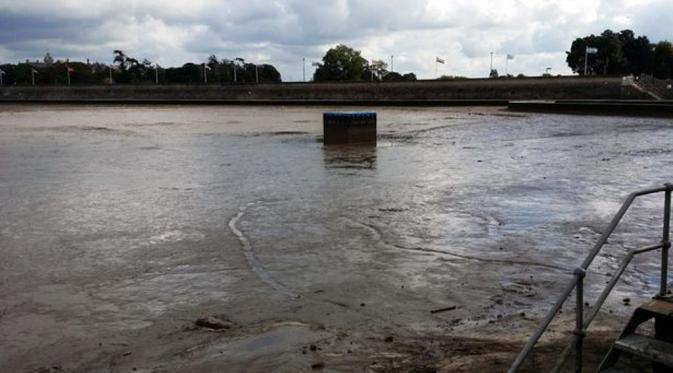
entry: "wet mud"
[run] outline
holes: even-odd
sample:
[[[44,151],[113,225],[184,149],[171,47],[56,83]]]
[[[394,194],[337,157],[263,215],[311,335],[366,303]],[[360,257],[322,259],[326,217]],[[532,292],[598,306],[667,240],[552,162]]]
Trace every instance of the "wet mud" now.
[[[0,325],[0,372],[129,372],[294,371],[447,372],[504,371],[630,191],[671,182],[673,124],[669,120],[511,113],[495,108],[378,108],[379,144],[375,147],[322,147],[322,113],[336,108],[267,107],[0,106]],[[658,290],[658,255],[637,257],[606,304],[587,341],[589,365],[597,363],[631,311]],[[662,200],[647,197],[634,206],[587,273],[588,306],[611,277],[628,249],[660,240]],[[531,372],[547,370],[571,336],[573,301],[569,302],[525,369]]]

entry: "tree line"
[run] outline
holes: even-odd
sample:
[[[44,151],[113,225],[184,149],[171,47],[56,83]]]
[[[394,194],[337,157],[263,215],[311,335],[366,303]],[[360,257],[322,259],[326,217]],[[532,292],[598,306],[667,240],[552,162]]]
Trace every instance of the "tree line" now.
[[[42,61],[26,61],[22,63],[0,65],[4,85],[63,85],[68,84],[68,77],[72,85],[119,84],[186,84],[206,84],[261,83],[282,82],[281,75],[274,66],[267,64],[258,64],[249,63],[240,58],[234,59],[218,59],[215,55],[211,55],[206,63],[200,64],[189,62],[179,67],[172,67],[164,68],[146,59],[141,60],[127,55],[122,50],[114,50],[113,64],[54,60],[48,52]]]
[[[186,63],[179,67],[163,68],[146,59],[139,59],[126,55],[122,50],[115,50],[112,64],[54,60],[48,53],[42,61],[0,65],[4,85],[56,85],[75,84],[197,84],[265,83],[282,81],[281,75],[273,65],[249,63],[240,58],[220,60],[212,54],[205,63]],[[575,39],[565,60],[572,71],[580,75],[591,75],[609,75],[648,74],[661,79],[673,79],[673,43],[666,41],[651,43],[647,36],[637,36],[630,29],[617,32],[606,30],[599,35],[591,35]],[[345,45],[341,44],[328,50],[314,72],[313,81],[319,82],[330,81],[413,81],[417,79],[414,73],[401,74],[388,69],[388,64],[382,61],[369,61],[362,57],[361,52]],[[464,79],[461,77],[443,76],[439,79]],[[594,53],[586,54],[588,48]]]
[[[586,56],[587,74],[592,75],[633,75],[648,74],[660,79],[671,79],[673,75],[673,44],[668,41],[660,41],[656,43],[652,43],[647,36],[636,36],[634,32],[630,30],[615,32],[611,30],[606,30],[599,35],[591,35],[575,39],[572,43],[571,48],[567,55],[566,62],[572,70],[580,75],[584,75],[585,61]],[[586,54],[587,48],[596,48],[596,53]]]

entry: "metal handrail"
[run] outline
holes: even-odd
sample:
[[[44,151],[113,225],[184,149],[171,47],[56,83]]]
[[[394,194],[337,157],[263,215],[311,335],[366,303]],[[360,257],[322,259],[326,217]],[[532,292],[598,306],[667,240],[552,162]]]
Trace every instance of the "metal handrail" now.
[[[596,301],[589,314],[584,318],[584,322],[582,324],[582,329],[586,331],[601,309],[607,298],[634,257],[637,255],[664,248],[664,244],[659,244],[629,251],[627,255],[621,263],[617,271],[613,276],[611,280]],[[555,368],[551,371],[555,373],[560,372],[565,362],[569,356],[573,346],[577,347],[577,340],[575,339],[562,351]]]
[[[642,190],[629,195],[602,235],[580,267],[575,270],[572,278],[554,305],[547,314],[538,328],[530,338],[509,369],[507,373],[516,373],[524,362],[572,292],[576,289],[576,323],[574,343],[576,350],[576,357],[575,372],[582,372],[582,347],[586,330],[598,313],[600,308],[635,255],[655,250],[662,248],[660,296],[666,295],[668,274],[668,252],[671,246],[670,238],[671,196],[673,189],[673,184],[666,184],[662,187]],[[662,240],[660,244],[629,252],[619,269],[599,298],[593,310],[585,320],[584,315],[584,305],[583,282],[588,268],[607,241],[636,198],[641,196],[665,192],[664,218]],[[565,350],[561,357],[568,354]],[[561,366],[563,361],[557,367]]]

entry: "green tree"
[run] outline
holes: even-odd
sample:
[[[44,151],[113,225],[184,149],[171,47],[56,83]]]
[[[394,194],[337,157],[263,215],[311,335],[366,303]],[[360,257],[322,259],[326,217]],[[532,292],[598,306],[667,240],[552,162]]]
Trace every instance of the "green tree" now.
[[[653,53],[654,55],[653,60],[654,62],[653,75],[658,78],[663,79],[667,79],[672,77],[673,71],[673,43],[666,41],[662,41],[657,44],[655,48]]]
[[[582,38],[578,38],[573,41],[571,48],[567,53],[566,61],[571,69],[580,75],[584,75],[585,59],[585,52],[587,47],[596,48],[598,53],[588,55],[587,68],[590,74],[631,74],[652,73],[654,62],[654,51],[648,38],[644,36],[636,36],[632,30],[624,30],[617,33],[606,29],[601,35],[590,35]]]
[[[382,79],[384,81],[413,81],[417,80],[416,75],[413,73],[408,73],[403,75],[399,73],[395,72],[389,72],[389,73],[385,75]]]
[[[624,69],[623,73],[639,75],[643,73],[652,73],[653,57],[651,44],[648,38],[644,36],[635,37],[632,31],[628,30],[621,31],[622,48],[624,59]]]
[[[361,56],[361,52],[342,44],[328,50],[322,60],[322,65],[317,68],[314,75],[314,81],[357,81],[362,79],[365,74],[368,65],[368,61]]]

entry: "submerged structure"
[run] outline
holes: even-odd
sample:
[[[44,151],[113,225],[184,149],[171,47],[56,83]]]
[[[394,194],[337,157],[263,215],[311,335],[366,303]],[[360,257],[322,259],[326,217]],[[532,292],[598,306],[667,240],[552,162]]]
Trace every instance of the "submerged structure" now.
[[[339,113],[329,112],[323,114],[324,145],[353,144],[361,144],[376,145],[377,141],[377,114],[374,112],[353,112]]]

